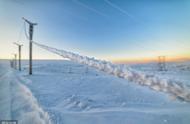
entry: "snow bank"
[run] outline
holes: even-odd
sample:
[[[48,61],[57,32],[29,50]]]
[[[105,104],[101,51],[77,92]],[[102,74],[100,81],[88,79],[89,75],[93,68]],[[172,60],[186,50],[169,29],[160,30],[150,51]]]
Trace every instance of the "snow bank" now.
[[[3,74],[0,74],[0,120],[18,120],[18,123],[21,124],[51,124],[51,122],[48,113],[43,111],[43,109],[39,106],[37,101],[28,88],[24,85],[19,82],[23,81],[23,77],[22,79],[18,76],[15,75],[13,71],[9,68],[8,67],[4,68],[3,69],[0,65],[0,72],[3,72]]]
[[[0,120],[10,120],[11,118],[11,99],[10,95],[11,97],[10,90],[10,82],[8,78],[7,78],[9,73],[3,73],[5,74],[0,75]]]
[[[15,80],[11,82],[11,93],[12,101],[11,99],[12,108],[11,106],[12,114],[12,119],[14,119],[18,120],[19,124],[51,124],[50,118],[47,112],[44,112],[42,108],[38,105],[38,103],[36,99],[32,94],[30,90],[24,85],[19,82],[21,81],[18,76],[17,78],[16,76]]]
[[[168,93],[174,97],[185,101],[190,102],[190,88],[184,84],[182,83],[170,80],[161,79],[152,75],[148,75],[132,69],[124,65],[117,65],[107,61],[98,60],[94,58],[90,58],[86,56],[83,56],[73,53],[62,50],[59,50],[55,48],[49,47],[45,45],[40,44],[36,42],[32,42],[38,46],[63,57],[66,58],[70,59],[72,61],[76,62],[90,66],[107,73],[122,78],[126,79],[144,86],[148,86],[150,88],[154,90]]]

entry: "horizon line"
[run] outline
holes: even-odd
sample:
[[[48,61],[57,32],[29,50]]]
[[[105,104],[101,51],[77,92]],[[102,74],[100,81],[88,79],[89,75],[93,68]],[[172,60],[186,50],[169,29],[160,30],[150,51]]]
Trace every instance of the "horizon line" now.
[[[120,59],[110,59],[105,61],[109,61],[113,63],[119,64],[123,64],[138,63],[149,63],[154,62],[152,63],[157,62],[158,62],[158,60],[155,56],[155,58],[144,58],[134,59],[136,58],[132,59],[128,59],[124,58]],[[166,59],[165,62],[175,62],[186,61],[190,61],[190,57],[167,57],[166,55]],[[55,59],[49,58],[43,58],[41,59],[33,59],[34,61],[37,60],[45,60],[43,61],[48,60],[46,61],[51,60],[57,61],[62,60],[70,60],[66,58],[59,58],[61,59],[53,58]],[[13,59],[7,58],[0,58],[0,60],[11,60]],[[30,59],[20,59],[23,61],[27,61]]]

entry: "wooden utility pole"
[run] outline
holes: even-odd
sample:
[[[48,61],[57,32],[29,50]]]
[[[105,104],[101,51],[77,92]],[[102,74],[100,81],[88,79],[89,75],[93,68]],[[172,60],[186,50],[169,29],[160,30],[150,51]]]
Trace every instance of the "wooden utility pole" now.
[[[165,56],[158,56],[158,63],[159,71],[166,71],[166,65],[165,60]]]
[[[21,71],[21,47],[24,45],[20,44],[19,44],[15,42],[13,43],[18,46],[18,50],[19,58],[19,71]]]
[[[14,60],[12,59],[11,58],[10,63],[11,68],[13,68],[13,64]]]
[[[29,75],[32,75],[32,47],[33,33],[33,28],[36,24],[37,26],[37,23],[33,23],[29,21],[23,17],[23,20],[29,24]]]
[[[17,69],[17,54],[13,54],[14,56],[14,68]]]

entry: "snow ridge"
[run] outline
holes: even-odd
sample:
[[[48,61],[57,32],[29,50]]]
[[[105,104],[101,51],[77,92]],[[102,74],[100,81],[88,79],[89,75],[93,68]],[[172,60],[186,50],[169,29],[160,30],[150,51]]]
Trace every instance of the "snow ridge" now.
[[[10,69],[6,70],[7,69],[1,69],[5,71],[5,72],[0,78],[0,120],[18,120],[18,123],[21,124],[50,124],[52,123],[48,114],[48,113],[43,110],[39,105],[36,99],[28,88],[20,82],[25,82],[22,77],[15,75],[14,71]]]
[[[10,87],[10,83],[9,74],[12,72],[6,72],[3,74],[1,74],[0,79],[0,120],[10,120],[11,118],[11,98]],[[1,66],[0,68],[2,68]]]
[[[43,110],[39,105],[36,99],[33,95],[31,91],[24,85],[19,81],[23,81],[19,78],[21,77],[16,77],[14,81],[11,82],[11,90],[12,94],[11,96],[12,98],[11,103],[12,109],[11,107],[12,119],[14,119],[19,120],[19,124],[50,124],[52,123],[48,114],[48,113]]]
[[[139,71],[134,70],[130,68],[125,65],[117,65],[107,61],[99,60],[85,56],[83,56],[70,52],[68,52],[64,50],[60,50],[44,45],[38,43],[33,41],[34,44],[42,48],[66,58],[70,59],[72,61],[77,62],[81,64],[85,64],[91,67],[93,67],[99,70],[107,73],[113,75],[117,76],[117,77],[126,79],[136,83],[140,85],[146,86],[154,90],[162,92],[168,93],[173,96],[171,97],[177,98],[184,101],[189,102],[190,102],[190,88],[186,85],[180,82],[178,82],[171,80],[161,79],[153,75],[149,75],[141,72]]]

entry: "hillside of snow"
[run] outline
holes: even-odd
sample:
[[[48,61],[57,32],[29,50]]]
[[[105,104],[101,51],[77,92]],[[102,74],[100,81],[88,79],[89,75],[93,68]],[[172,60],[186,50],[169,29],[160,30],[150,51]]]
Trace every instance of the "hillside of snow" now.
[[[48,112],[54,123],[68,123],[74,124],[80,122],[84,124],[97,123],[103,124],[107,123],[114,124],[120,122],[121,124],[128,123],[136,123],[134,124],[143,123],[145,124],[150,123],[155,123],[159,124],[166,123],[176,124],[183,123],[185,124],[190,122],[189,118],[190,114],[190,104],[179,100],[173,100],[170,95],[152,90],[145,86],[141,86],[137,84],[130,81],[113,76],[111,76],[105,73],[89,67],[88,66],[69,61],[36,61],[34,68],[34,75],[30,76],[26,75],[27,69],[22,74],[27,80],[25,81],[27,86],[30,88],[34,95],[38,100],[40,105]]]
[[[78,64],[74,62],[64,60],[54,61],[49,61],[45,60],[43,61],[34,61],[33,70],[34,74],[31,76],[28,75],[28,61],[23,62],[23,70],[21,73],[10,68],[8,62],[6,61],[0,63],[0,101],[0,119],[17,119],[20,124],[29,124],[34,122],[37,124],[79,124],[77,123],[86,124],[124,124],[128,123],[133,124],[189,124],[190,120],[190,103],[179,99],[175,99],[169,94],[150,89],[149,87],[140,85],[131,81],[117,77],[117,76],[107,74],[103,72],[83,64]],[[146,73],[157,75],[161,78],[164,78],[163,74],[155,69],[156,65],[152,65],[127,65],[134,69]],[[184,70],[180,70],[178,74],[179,79]]]
[[[108,61],[96,59],[96,58],[77,54],[72,52],[67,51],[58,49],[33,41],[34,44],[41,48],[58,55],[62,57],[70,60],[70,61],[85,65],[93,68],[106,73],[110,75],[113,75],[127,80],[138,84],[140,85],[149,87],[150,89],[158,91],[167,93],[171,95],[172,97],[176,99],[176,98],[180,99],[184,101],[190,102],[190,87],[184,83],[182,83],[178,81],[167,79],[163,79],[151,74],[147,74],[143,72],[141,72],[137,70],[132,69],[132,68],[125,65],[122,65],[114,64]]]
[[[35,98],[29,88],[24,85],[20,76],[17,75],[18,72],[17,72],[9,67],[9,61],[4,60],[0,60],[0,121],[3,120],[18,120],[18,124],[51,124],[51,121],[49,117],[48,113],[43,110],[38,103],[37,99]]]
[[[170,80],[170,79],[174,80],[178,82],[181,82],[186,84],[186,86],[190,87],[190,61],[183,61],[179,62],[170,62],[166,63],[166,71],[158,71],[158,67],[157,63],[140,64],[133,64],[127,65],[136,70],[142,71],[144,73],[148,74],[155,75],[163,79]]]

